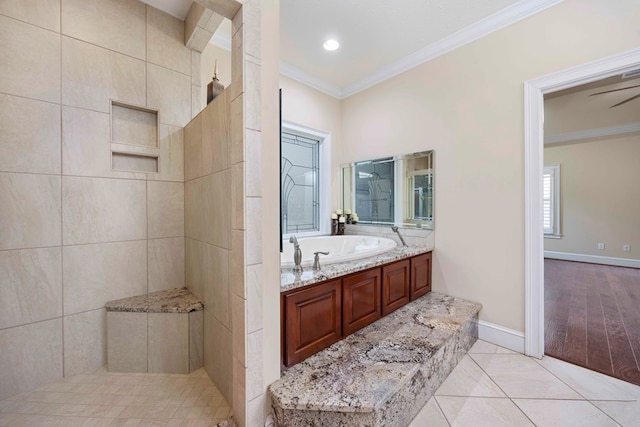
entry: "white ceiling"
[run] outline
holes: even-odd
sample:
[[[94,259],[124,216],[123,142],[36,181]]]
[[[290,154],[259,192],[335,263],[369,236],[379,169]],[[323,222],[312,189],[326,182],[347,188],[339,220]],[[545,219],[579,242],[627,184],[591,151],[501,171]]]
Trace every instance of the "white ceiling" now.
[[[281,29],[281,72],[286,75],[338,98],[343,98],[378,83],[417,65],[562,1],[557,0],[328,0],[280,0]],[[186,16],[192,0],[141,0],[182,19]],[[336,52],[326,52],[321,45],[329,37],[336,38],[342,46]],[[222,34],[217,36],[222,45],[229,35]],[[225,26],[222,31],[229,31]]]
[[[399,1],[383,0],[281,0],[281,60],[306,74],[321,80],[329,85],[342,90],[368,77],[377,71],[415,52],[516,2],[515,0],[486,0],[480,1],[458,0],[403,0]],[[342,44],[337,51],[327,52],[321,47],[326,38],[334,38]]]

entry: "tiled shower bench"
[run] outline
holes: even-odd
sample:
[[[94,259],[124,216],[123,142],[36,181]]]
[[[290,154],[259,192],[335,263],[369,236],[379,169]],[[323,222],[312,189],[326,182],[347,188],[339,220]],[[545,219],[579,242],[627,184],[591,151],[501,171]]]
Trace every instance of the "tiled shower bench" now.
[[[189,373],[203,366],[203,304],[185,288],[176,288],[107,302],[105,306],[107,311],[107,356],[108,370],[115,372]]]
[[[382,427],[408,425],[477,339],[477,321],[481,305],[445,295],[431,292],[288,369],[286,373],[269,388],[277,425],[281,427],[359,426]]]

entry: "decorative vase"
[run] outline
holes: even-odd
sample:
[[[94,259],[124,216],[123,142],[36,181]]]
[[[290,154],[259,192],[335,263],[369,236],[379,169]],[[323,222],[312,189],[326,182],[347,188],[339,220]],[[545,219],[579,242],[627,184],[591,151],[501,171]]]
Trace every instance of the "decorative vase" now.
[[[217,77],[218,70],[217,65],[217,59],[215,62],[214,74],[211,82],[208,83],[207,88],[207,105],[220,94],[224,91],[224,87],[219,81]]]

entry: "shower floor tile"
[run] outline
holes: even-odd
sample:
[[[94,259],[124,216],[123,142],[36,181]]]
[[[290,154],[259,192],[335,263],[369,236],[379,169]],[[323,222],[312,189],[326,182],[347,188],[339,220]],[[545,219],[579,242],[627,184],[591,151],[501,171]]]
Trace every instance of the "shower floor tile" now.
[[[138,426],[213,426],[231,416],[230,406],[202,368],[190,374],[111,373],[102,368],[92,374],[71,377],[57,383],[46,385],[30,393],[26,393],[0,401],[0,427],[48,426]]]

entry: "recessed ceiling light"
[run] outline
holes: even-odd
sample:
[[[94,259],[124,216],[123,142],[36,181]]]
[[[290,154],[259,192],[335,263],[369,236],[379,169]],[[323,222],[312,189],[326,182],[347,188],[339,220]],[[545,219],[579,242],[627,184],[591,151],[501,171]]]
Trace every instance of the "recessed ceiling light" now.
[[[324,49],[328,51],[333,51],[339,48],[339,42],[333,39],[328,39],[330,40],[326,40],[323,44]]]

